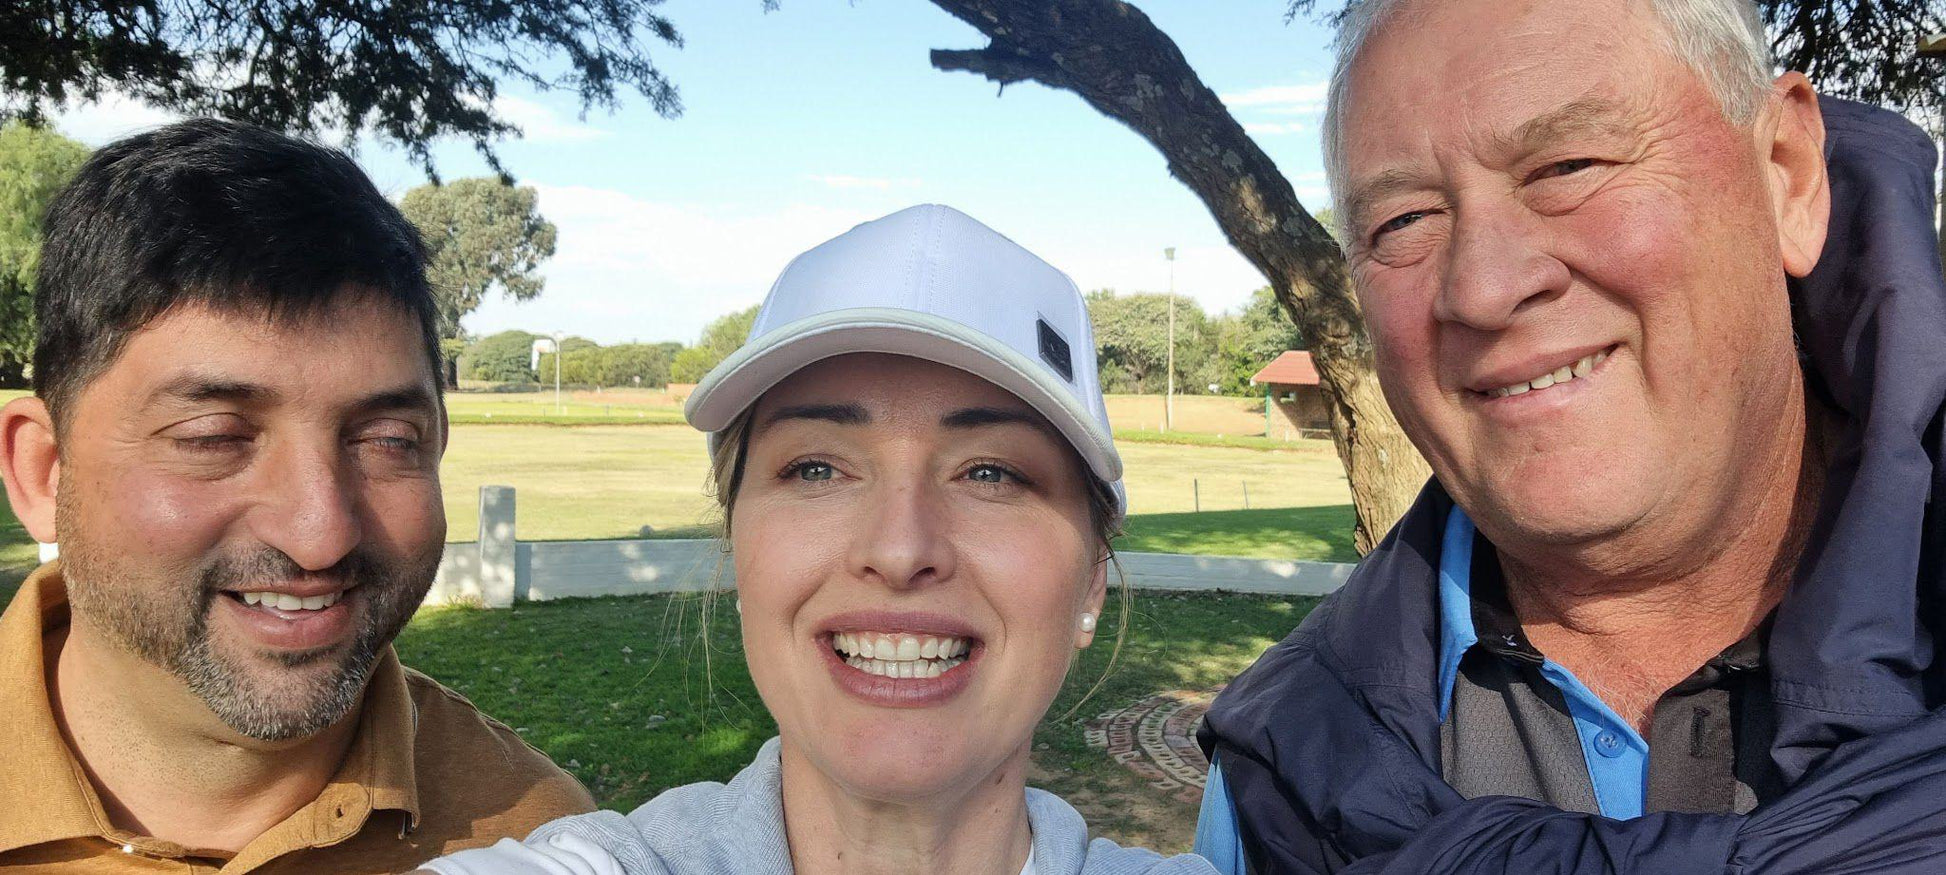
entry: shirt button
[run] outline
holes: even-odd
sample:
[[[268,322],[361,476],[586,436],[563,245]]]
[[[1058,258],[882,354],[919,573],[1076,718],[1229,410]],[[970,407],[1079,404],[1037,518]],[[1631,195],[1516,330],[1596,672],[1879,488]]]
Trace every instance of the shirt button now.
[[[1595,747],[1597,752],[1604,757],[1612,758],[1621,756],[1625,750],[1625,746],[1620,736],[1611,731],[1604,731],[1595,737]]]

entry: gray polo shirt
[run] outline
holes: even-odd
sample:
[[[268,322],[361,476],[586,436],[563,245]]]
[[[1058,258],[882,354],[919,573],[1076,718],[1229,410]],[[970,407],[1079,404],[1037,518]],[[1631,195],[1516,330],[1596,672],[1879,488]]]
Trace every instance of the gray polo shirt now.
[[[1448,695],[1441,734],[1443,778],[1466,798],[1506,794],[1541,801],[1561,809],[1625,818],[1663,811],[1744,814],[1782,789],[1768,754],[1773,731],[1769,679],[1761,653],[1767,626],[1727,648],[1658,699],[1647,740],[1624,722],[1564,668],[1550,661],[1527,640],[1507,599],[1505,579],[1494,547],[1456,511],[1442,552],[1441,591],[1442,680]]]

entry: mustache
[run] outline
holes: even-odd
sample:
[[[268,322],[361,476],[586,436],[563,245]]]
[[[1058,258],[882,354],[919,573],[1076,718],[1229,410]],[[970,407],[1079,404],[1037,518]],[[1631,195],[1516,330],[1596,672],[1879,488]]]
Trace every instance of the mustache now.
[[[212,561],[199,575],[203,595],[206,601],[223,592],[244,590],[252,583],[329,581],[344,589],[387,578],[388,564],[363,549],[355,549],[328,568],[317,570],[307,569],[279,549],[266,546],[245,554],[222,556]]]

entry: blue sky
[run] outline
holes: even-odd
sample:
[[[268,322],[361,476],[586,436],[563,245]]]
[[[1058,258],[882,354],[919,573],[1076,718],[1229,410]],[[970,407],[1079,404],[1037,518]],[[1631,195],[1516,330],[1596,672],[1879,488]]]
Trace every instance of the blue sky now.
[[[1132,132],[1097,114],[1073,95],[1029,84],[997,89],[978,76],[932,70],[929,49],[982,47],[980,34],[922,0],[784,0],[781,10],[765,14],[758,0],[671,0],[660,8],[684,32],[684,49],[654,44],[651,55],[681,89],[685,113],[662,120],[638,96],[581,119],[573,96],[508,89],[499,109],[526,130],[524,139],[500,144],[500,158],[522,183],[539,189],[541,211],[560,228],[558,253],[543,269],[548,285],[539,299],[522,305],[491,298],[464,325],[479,334],[514,328],[584,335],[603,343],[695,339],[710,318],[759,302],[789,257],[864,220],[919,202],[940,202],[962,209],[1066,270],[1083,289],[1159,290],[1169,283],[1162,247],[1177,246],[1176,287],[1213,311],[1235,308],[1263,281],[1226,243],[1202,204],[1168,174],[1161,156]],[[1284,0],[1139,0],[1138,4],[1180,47],[1205,82],[1223,97],[1313,210],[1326,205],[1317,134],[1331,33],[1308,19],[1284,24]],[[63,114],[56,122],[69,133],[95,145],[169,117],[111,100]],[[356,155],[381,188],[396,197],[425,178],[398,150],[362,141]],[[467,143],[455,141],[434,150],[441,174],[450,179],[486,171]]]

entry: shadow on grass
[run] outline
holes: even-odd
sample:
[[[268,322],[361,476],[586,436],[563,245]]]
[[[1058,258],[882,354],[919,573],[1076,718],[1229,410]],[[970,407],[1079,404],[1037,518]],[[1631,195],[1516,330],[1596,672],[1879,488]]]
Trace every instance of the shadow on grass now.
[[[1118,550],[1133,552],[1185,553],[1345,562],[1358,560],[1353,543],[1354,510],[1350,504],[1325,506],[1132,515],[1126,521],[1127,536],[1116,544]]]

